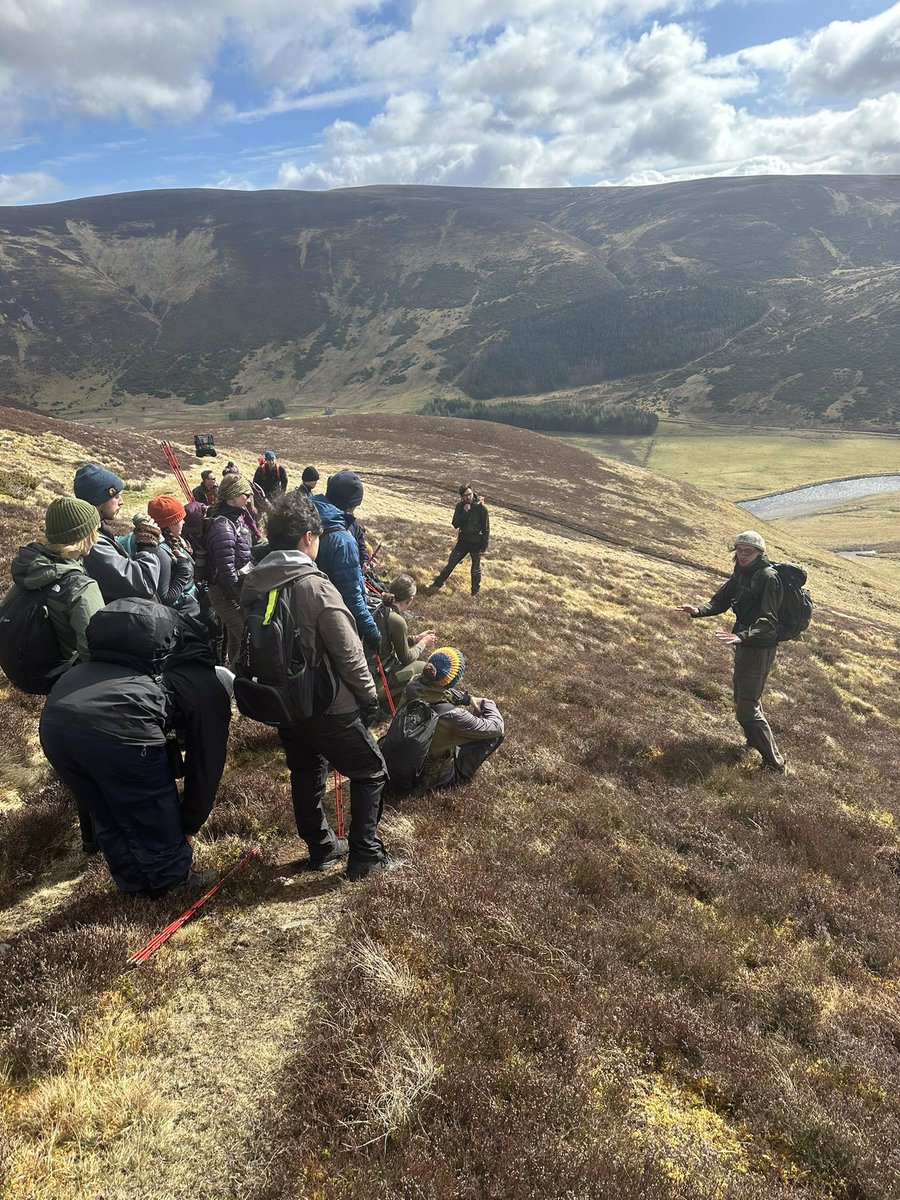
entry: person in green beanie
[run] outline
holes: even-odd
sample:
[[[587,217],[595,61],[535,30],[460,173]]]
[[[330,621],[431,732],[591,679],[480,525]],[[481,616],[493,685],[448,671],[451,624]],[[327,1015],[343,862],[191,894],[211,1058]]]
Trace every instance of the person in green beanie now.
[[[96,506],[73,497],[60,497],[50,503],[44,518],[44,540],[20,548],[11,568],[14,586],[29,590],[41,589],[44,593],[47,611],[63,657],[86,661],[89,656],[86,629],[91,617],[105,605],[99,585],[84,570],[83,559],[98,541],[100,521]]]

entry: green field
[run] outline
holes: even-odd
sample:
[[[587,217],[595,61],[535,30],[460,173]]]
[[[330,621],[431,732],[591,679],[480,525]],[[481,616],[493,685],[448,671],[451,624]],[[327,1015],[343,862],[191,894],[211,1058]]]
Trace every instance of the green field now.
[[[714,432],[663,419],[652,437],[595,437],[567,435],[562,439],[601,456],[643,466],[661,474],[691,483],[736,502],[813,482],[856,475],[896,472],[900,467],[900,438],[820,432]]]

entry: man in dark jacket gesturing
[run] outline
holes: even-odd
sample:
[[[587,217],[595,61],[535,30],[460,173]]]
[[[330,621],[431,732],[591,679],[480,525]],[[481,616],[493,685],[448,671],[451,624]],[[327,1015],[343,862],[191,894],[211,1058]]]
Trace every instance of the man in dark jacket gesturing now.
[[[452,549],[446,566],[425,591],[432,592],[440,589],[460,562],[468,555],[471,561],[471,593],[473,597],[478,595],[481,584],[481,556],[487,552],[490,532],[489,515],[482,498],[477,496],[470,485],[462,485],[459,490],[460,499],[455,508],[452,524],[458,531],[457,543]]]

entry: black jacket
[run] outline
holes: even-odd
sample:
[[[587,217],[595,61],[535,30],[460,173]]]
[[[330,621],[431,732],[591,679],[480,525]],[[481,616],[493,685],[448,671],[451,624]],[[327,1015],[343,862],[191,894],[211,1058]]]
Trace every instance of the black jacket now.
[[[208,818],[224,767],[231,710],[229,697],[215,674],[215,661],[200,623],[154,602],[133,599],[117,601],[96,613],[86,632],[92,660],[72,668],[57,682],[45,705],[40,725],[59,726],[132,745],[163,745],[170,730],[183,736],[186,747],[182,818],[185,833],[194,834]]]
[[[488,548],[490,527],[488,510],[480,499],[476,498],[470,502],[468,512],[464,500],[459,501],[455,508],[452,524],[458,531],[458,542],[462,545],[486,552]]]

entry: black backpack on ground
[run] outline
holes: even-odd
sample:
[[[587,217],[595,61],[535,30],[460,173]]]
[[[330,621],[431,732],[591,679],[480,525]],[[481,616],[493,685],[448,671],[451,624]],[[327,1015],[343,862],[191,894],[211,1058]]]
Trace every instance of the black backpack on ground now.
[[[811,594],[807,587],[807,572],[801,567],[792,563],[772,563],[782,583],[782,594],[778,614],[778,641],[795,640],[808,628],[814,607]]]
[[[251,719],[273,726],[288,726],[322,712],[331,704],[337,691],[337,683],[329,656],[325,652],[317,664],[308,663],[302,651],[290,601],[292,583],[259,596],[246,616],[241,646],[235,665],[234,697],[240,712]]]
[[[392,788],[402,791],[411,791],[416,788],[424,772],[439,717],[433,706],[421,700],[414,699],[399,709],[393,718],[390,727],[379,743],[387,768]]]
[[[58,678],[77,661],[77,655],[65,656],[60,648],[47,606],[47,593],[62,594],[86,579],[81,572],[71,571],[55,582],[42,589],[27,589],[14,585],[0,607],[0,667],[13,685],[28,694],[47,695]]]

